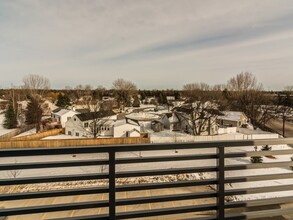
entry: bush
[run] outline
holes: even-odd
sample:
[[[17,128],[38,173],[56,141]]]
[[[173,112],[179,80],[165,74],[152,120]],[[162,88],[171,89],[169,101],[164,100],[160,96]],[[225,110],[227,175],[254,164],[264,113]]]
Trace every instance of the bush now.
[[[262,163],[263,161],[262,157],[260,156],[252,156],[250,160],[251,160],[252,163]]]
[[[272,147],[268,145],[264,145],[266,146],[263,146],[261,150],[264,151],[271,151],[272,149]]]

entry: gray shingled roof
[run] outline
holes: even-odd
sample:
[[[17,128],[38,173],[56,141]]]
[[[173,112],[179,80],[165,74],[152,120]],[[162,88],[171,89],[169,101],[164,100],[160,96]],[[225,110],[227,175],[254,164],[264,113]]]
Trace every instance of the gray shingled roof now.
[[[76,117],[77,117],[82,121],[86,121],[96,119],[107,117],[109,117],[117,114],[112,111],[99,111],[97,112],[92,112],[84,113],[76,115]]]

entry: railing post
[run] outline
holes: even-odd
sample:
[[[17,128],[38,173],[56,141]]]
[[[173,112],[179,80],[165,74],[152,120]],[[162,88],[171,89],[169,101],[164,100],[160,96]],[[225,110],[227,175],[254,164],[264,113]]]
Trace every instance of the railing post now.
[[[116,188],[115,183],[116,185],[115,168],[115,152],[109,152],[109,219],[111,220],[115,220],[116,216]]]
[[[221,220],[225,219],[225,151],[224,147],[217,147],[217,152],[218,156],[217,165],[218,170],[217,174],[217,178],[218,182],[217,189],[218,196],[217,197],[217,207],[218,205],[217,214],[217,219]]]

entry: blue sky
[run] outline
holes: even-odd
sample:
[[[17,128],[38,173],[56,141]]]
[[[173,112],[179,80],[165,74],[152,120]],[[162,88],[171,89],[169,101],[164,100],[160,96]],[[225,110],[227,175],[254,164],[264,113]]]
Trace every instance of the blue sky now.
[[[29,74],[38,74],[48,77],[53,88],[74,87],[79,84],[89,84],[95,87],[102,85],[110,88],[113,81],[118,78],[123,78],[134,82],[140,89],[163,89],[168,88],[181,89],[184,84],[194,82],[205,82],[211,84],[223,84],[230,78],[241,72],[246,71],[252,72],[263,85],[265,89],[280,89],[293,83],[293,0],[220,0],[134,0],[82,0],[0,0],[0,72],[1,76],[0,87],[4,88],[21,85],[23,76]]]

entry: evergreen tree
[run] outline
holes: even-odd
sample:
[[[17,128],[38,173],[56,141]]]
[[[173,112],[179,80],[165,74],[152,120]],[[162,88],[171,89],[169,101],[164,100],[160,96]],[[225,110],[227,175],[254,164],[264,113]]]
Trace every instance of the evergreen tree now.
[[[6,109],[5,115],[5,119],[3,124],[4,128],[9,129],[16,128],[17,126],[17,115],[14,110],[13,105],[14,104],[10,103],[7,110]]]
[[[140,102],[138,96],[134,96],[133,107],[140,107]]]
[[[56,105],[59,107],[65,107],[69,105],[70,105],[70,98],[66,95],[59,94],[58,97],[58,99]]]
[[[29,97],[30,100],[27,107],[26,115],[26,122],[29,124],[35,124],[36,126],[36,132],[39,132],[40,130],[41,120],[43,111],[41,105],[40,101],[38,98],[34,97]]]

